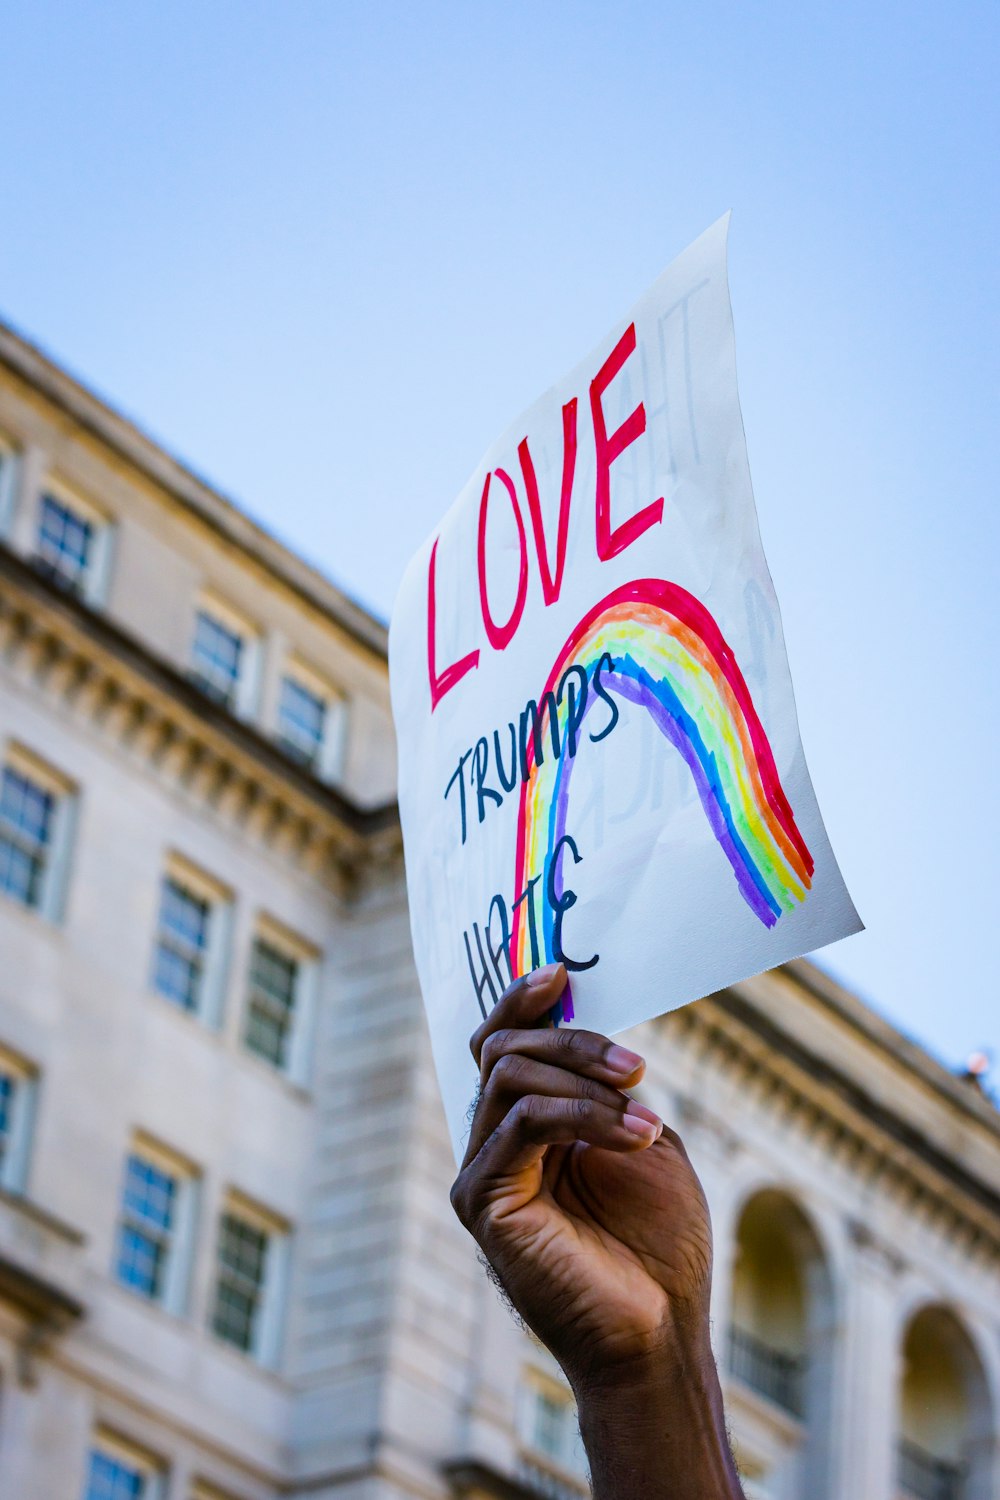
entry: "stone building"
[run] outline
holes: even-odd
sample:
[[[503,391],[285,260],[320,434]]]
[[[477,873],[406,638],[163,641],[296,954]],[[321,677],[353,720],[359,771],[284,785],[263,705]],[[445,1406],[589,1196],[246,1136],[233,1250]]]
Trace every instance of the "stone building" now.
[[[557,1369],[501,1308],[447,1202],[452,1166],[412,964],[396,807],[383,626],[23,339],[0,327],[0,1492],[7,1500],[450,1500],[587,1494],[572,1405]],[[1000,1116],[976,1085],[955,1077],[808,963],[799,961],[641,1028],[632,1040],[651,1062],[642,1096],[680,1126],[709,1193],[717,1239],[715,1329],[731,1423],[749,1493],[759,1500],[980,1500],[1000,1496]]]

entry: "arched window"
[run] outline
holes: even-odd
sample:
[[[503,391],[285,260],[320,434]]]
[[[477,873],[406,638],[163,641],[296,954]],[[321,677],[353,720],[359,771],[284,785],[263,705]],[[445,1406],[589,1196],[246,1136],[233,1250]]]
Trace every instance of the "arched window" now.
[[[992,1493],[990,1474],[993,1418],[986,1380],[973,1344],[956,1316],[945,1307],[925,1307],[909,1323],[904,1340],[898,1454],[898,1487],[909,1500],[986,1500]]]
[[[761,1454],[771,1454],[758,1472],[763,1491],[823,1500],[828,1491],[833,1322],[833,1299],[830,1275],[818,1237],[804,1212],[786,1193],[770,1189],[757,1193],[747,1204],[739,1220],[736,1237],[729,1336],[729,1371],[735,1382],[747,1392],[746,1449],[753,1450],[753,1428],[759,1430]],[[764,1428],[771,1428],[765,1443]]]

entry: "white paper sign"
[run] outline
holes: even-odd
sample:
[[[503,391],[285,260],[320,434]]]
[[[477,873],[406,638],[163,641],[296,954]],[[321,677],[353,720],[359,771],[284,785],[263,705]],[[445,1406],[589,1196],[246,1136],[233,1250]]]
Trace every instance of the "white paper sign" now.
[[[389,633],[391,688],[399,751],[399,792],[414,948],[453,1143],[459,1153],[477,1077],[467,1039],[512,978],[542,963],[562,959],[571,975],[563,1020],[611,1034],[861,929],[825,833],[803,755],[777,603],[760,543],[739,405],[726,263],[727,215],[678,258],[590,356],[522,415],[493,447],[405,573]]]

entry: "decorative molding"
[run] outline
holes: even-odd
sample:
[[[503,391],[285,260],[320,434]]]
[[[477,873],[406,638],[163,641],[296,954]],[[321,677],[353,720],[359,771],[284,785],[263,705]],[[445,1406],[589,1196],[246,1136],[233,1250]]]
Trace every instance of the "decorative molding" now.
[[[1000,1261],[1000,1193],[863,1088],[861,1084],[779,1027],[742,994],[725,990],[662,1018],[661,1024],[671,1031],[671,1046],[681,1046],[704,1070],[726,1075],[739,1091],[744,1108],[759,1110],[787,1132],[812,1141],[862,1183],[957,1246],[965,1256]],[[699,1101],[694,1110],[706,1114]]]
[[[329,882],[344,900],[357,893],[376,872],[399,861],[402,847],[396,803],[366,809],[293,762],[267,737],[203,695],[186,677],[109,619],[63,591],[4,546],[0,544],[0,663],[32,688],[81,718],[127,753],[141,759],[180,793],[230,822],[286,860]]]
[[[0,364],[36,398],[40,395],[76,427],[126,463],[229,544],[234,546],[383,663],[387,654],[388,626],[301,558],[289,550],[237,506],[146,435],[141,429],[69,374],[6,323],[0,322]]]
[[[814,1001],[873,1045],[886,1052],[898,1063],[917,1075],[937,1093],[945,1095],[949,1102],[1000,1138],[1000,1111],[978,1085],[953,1074],[921,1045],[900,1031],[875,1010],[845,989],[819,967],[804,957],[786,962],[772,973],[790,982],[795,988],[806,991]],[[752,990],[753,980],[745,988]]]
[[[855,1218],[847,1220],[848,1233],[852,1243],[861,1254],[871,1263],[875,1265],[890,1278],[897,1278],[907,1269],[906,1259],[889,1245],[864,1222]]]
[[[27,1221],[35,1225],[42,1231],[73,1246],[80,1246],[86,1243],[86,1237],[83,1232],[41,1206],[23,1194],[0,1187],[0,1204],[21,1216]]]
[[[682,1095],[677,1097],[677,1107],[680,1118],[686,1127],[691,1127],[715,1145],[725,1157],[733,1157],[742,1150],[742,1143],[737,1135],[728,1124],[711,1112],[698,1100],[690,1096]]]
[[[0,1251],[0,1302],[10,1306],[25,1319],[25,1330],[17,1345],[18,1381],[29,1389],[37,1383],[36,1360],[48,1347],[53,1339],[84,1316],[83,1304],[52,1281],[33,1272]]]

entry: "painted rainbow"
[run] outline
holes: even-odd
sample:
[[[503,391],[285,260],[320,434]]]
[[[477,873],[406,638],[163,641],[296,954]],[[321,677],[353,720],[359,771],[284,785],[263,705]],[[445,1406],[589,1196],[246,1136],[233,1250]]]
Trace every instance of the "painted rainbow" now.
[[[554,707],[563,746],[569,708],[553,696],[568,669],[580,667],[591,685],[599,663],[601,686],[646,709],[665,739],[680,752],[691,773],[711,830],[728,860],[741,894],[755,915],[768,928],[806,896],[815,866],[781,785],[770,746],[741,671],[713,616],[695,597],[678,585],[655,579],[640,579],[618,588],[597,604],[577,625],[554,663],[539,703],[543,734],[551,736],[550,716]],[[530,877],[544,871],[566,828],[568,796],[575,755],[536,756],[534,742],[528,745],[529,774],[522,784],[518,814],[515,890],[524,890]],[[511,934],[512,967],[517,975],[552,959],[553,913],[546,902],[540,934],[544,951],[534,954],[523,903],[515,911]],[[599,695],[588,691],[580,728]],[[562,1020],[573,1017],[568,991],[562,1007]]]

